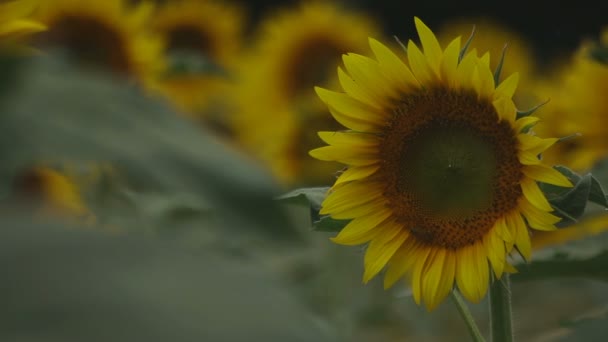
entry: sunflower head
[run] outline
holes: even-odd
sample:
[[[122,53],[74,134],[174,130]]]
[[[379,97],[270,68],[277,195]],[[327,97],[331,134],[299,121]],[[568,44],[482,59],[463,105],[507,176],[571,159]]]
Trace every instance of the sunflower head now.
[[[178,0],[165,3],[158,8],[151,23],[151,29],[162,38],[166,43],[164,54],[169,61],[188,58],[192,62],[196,61],[201,67],[196,70],[169,71],[159,85],[159,92],[167,96],[176,106],[187,114],[198,115],[208,106],[210,101],[218,97],[229,87],[229,75],[236,62],[240,48],[244,22],[243,12],[239,7],[212,0]]]
[[[10,49],[16,46],[26,37],[34,33],[40,32],[46,29],[45,25],[37,21],[31,19],[30,17],[35,8],[35,4],[30,1],[22,0],[17,0],[13,1],[9,1],[4,3],[0,3],[0,49]]]
[[[81,193],[81,189],[66,175],[51,168],[36,166],[22,171],[15,180],[13,186],[14,198],[16,202],[24,204],[33,212],[33,216],[45,219],[51,218],[72,221],[80,223],[94,222],[94,216],[87,207]]]
[[[566,164],[578,171],[585,171],[590,169],[595,163],[608,156],[608,140],[605,133],[604,128],[608,122],[608,102],[605,95],[608,91],[608,60],[604,60],[604,56],[608,56],[608,27],[599,42],[585,41],[572,57],[557,70],[553,73],[554,77],[539,83],[534,89],[539,97],[551,98],[551,105],[545,108],[541,116],[545,124],[538,128],[540,132],[566,138],[544,156],[549,162]]]
[[[318,185],[328,180],[328,175],[340,169],[338,164],[322,163],[310,159],[307,151],[321,142],[316,135],[316,131],[338,129],[338,125],[326,115],[324,105],[314,93],[314,85],[332,86],[339,84],[334,70],[342,54],[351,51],[362,53],[368,52],[367,37],[378,35],[380,31],[379,26],[369,17],[327,1],[307,1],[296,7],[284,8],[265,19],[256,35],[253,43],[238,71],[240,81],[235,92],[235,101],[239,107],[233,123],[239,140],[243,145],[271,168],[285,185]]]
[[[536,182],[543,182],[567,187],[572,185],[566,177],[540,160],[538,156],[557,141],[534,136],[530,129],[539,119],[532,116],[517,118],[517,109],[512,99],[520,76],[516,73],[501,81],[491,70],[489,52],[479,56],[476,50],[461,51],[461,37],[454,38],[443,49],[432,32],[419,18],[414,19],[423,49],[410,40],[407,44],[406,57],[402,58],[374,39],[368,41],[376,59],[350,53],[342,57],[346,70],[338,69],[343,93],[317,88],[318,95],[327,105],[333,117],[346,128],[335,132],[320,132],[319,136],[329,145],[309,152],[316,159],[341,162],[348,168],[339,176],[322,205],[321,214],[352,221],[332,240],[347,245],[369,243],[365,255],[364,282],[368,281],[386,267],[385,286],[389,287],[405,276],[417,303],[424,302],[429,310],[437,306],[456,284],[463,296],[476,303],[487,293],[491,269],[497,278],[511,268],[506,258],[514,247],[526,258],[530,257],[530,240],[528,229],[553,230],[560,218],[551,213],[552,208]]]
[[[81,66],[100,68],[105,71],[111,71],[139,81],[146,85],[152,83],[157,74],[165,67],[161,54],[162,40],[147,33],[146,28],[147,22],[152,11],[152,7],[149,2],[143,2],[133,7],[123,0],[89,1],[67,0],[31,0],[38,3],[38,8],[34,16],[49,28],[45,33],[40,35],[36,41],[38,46],[44,50],[54,49],[62,52],[72,61]]]

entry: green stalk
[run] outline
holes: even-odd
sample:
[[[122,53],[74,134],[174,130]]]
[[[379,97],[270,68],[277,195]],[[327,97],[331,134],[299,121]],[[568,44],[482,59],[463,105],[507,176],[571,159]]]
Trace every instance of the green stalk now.
[[[490,288],[490,309],[491,319],[490,326],[491,330],[492,342],[510,342],[514,341],[512,322],[511,291],[509,274],[505,273],[502,278],[494,281]]]
[[[469,332],[474,342],[486,342],[482,335],[475,321],[464,300],[455,288],[451,293],[451,297],[456,305],[458,310],[466,324]]]

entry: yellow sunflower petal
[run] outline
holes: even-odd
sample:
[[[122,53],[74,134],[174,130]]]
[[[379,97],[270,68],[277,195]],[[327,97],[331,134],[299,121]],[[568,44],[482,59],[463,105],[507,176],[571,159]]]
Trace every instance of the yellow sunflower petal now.
[[[521,149],[537,155],[543,152],[556,143],[559,140],[556,138],[549,138],[545,139],[535,136],[528,134],[521,134],[517,137],[521,145]]]
[[[513,242],[514,238],[511,229],[511,225],[506,222],[504,217],[500,217],[496,222],[494,228],[499,236],[505,241],[508,242]]]
[[[338,210],[331,212],[331,217],[335,219],[343,220],[352,219],[358,217],[362,217],[383,209],[387,204],[386,200],[378,199],[376,201],[368,202],[357,205],[350,207],[343,207]]]
[[[430,67],[425,56],[416,45],[413,41],[409,40],[407,47],[407,55],[409,64],[412,72],[417,80],[421,85],[430,84],[433,78],[433,72]]]
[[[397,94],[395,89],[388,86],[389,83],[383,73],[380,72],[380,67],[378,63],[370,58],[361,55],[349,53],[351,54],[343,55],[343,61],[348,73],[359,87],[365,92],[371,95],[378,103],[382,104],[388,99],[395,98]]]
[[[473,88],[472,80],[472,76],[474,71],[476,67],[478,58],[476,49],[472,49],[472,50],[465,54],[465,55],[458,65],[456,72],[456,79],[458,83],[456,85],[458,88],[471,89]]]
[[[504,97],[502,97],[493,101],[493,105],[501,119],[505,120],[511,124],[515,122],[517,111],[516,107],[512,100]]]
[[[533,125],[537,123],[540,119],[540,118],[533,116],[527,116],[519,119],[518,118],[516,122],[514,127],[516,132],[520,132],[525,128],[531,125]]]
[[[477,296],[475,302],[479,302],[485,295],[487,293],[490,279],[488,260],[486,251],[484,249],[482,244],[478,243],[473,246],[474,256],[475,254],[474,261],[478,264],[476,265],[477,271],[477,280],[476,278]]]
[[[442,50],[438,41],[433,32],[417,17],[414,17],[415,24],[418,34],[420,38],[421,44],[428,63],[437,76],[439,74],[439,68],[442,56]]]
[[[525,260],[530,260],[531,254],[531,242],[530,238],[529,231],[522,217],[519,213],[514,213],[508,217],[508,221],[512,224],[515,229],[515,244]]]
[[[15,20],[0,24],[0,37],[9,35],[13,37],[21,36],[46,30],[46,26],[40,23],[29,20],[21,19],[19,20]]]
[[[428,311],[433,310],[449,293],[452,287],[451,283],[453,283],[453,275],[450,283],[450,276],[449,272],[454,269],[453,264],[454,259],[452,256],[450,251],[443,249],[438,249],[427,261],[427,266],[422,275],[421,283],[422,297]]]
[[[429,259],[432,258],[434,253],[435,253],[436,249],[427,247],[419,249],[419,254],[415,256],[416,262],[413,268],[411,275],[411,288],[413,297],[416,303],[420,306],[422,295],[422,280],[423,272]]]
[[[549,212],[553,210],[547,199],[544,194],[540,189],[536,181],[528,177],[524,177],[520,183],[522,188],[523,194],[528,200],[532,204],[536,207],[544,211]]]
[[[360,147],[357,149],[341,146],[335,146],[329,145],[312,150],[308,153],[313,157],[320,160],[329,161],[335,161],[354,166],[367,166],[375,164],[379,162],[379,157],[375,148],[364,148]]]
[[[484,238],[484,245],[488,258],[493,269],[495,274],[496,278],[500,278],[503,272],[506,258],[506,254],[504,242],[496,232],[489,232]]]
[[[471,302],[478,302],[480,299],[476,282],[479,280],[479,273],[477,269],[477,262],[475,259],[475,251],[473,251],[473,245],[464,247],[456,251],[458,255],[457,257],[459,261],[456,267],[456,283],[462,295]]]
[[[350,167],[339,176],[334,185],[335,186],[349,182],[366,178],[373,174],[380,168],[380,164],[373,164],[366,166],[356,166]]]
[[[516,91],[519,80],[519,73],[515,72],[501,82],[496,88],[495,94],[495,98],[505,97],[506,98],[511,99]]]
[[[325,199],[322,204],[322,208],[320,212],[323,215],[345,208],[354,207],[360,204],[369,202],[381,196],[384,190],[382,187],[370,182],[352,182],[354,183],[349,183],[330,193]]]
[[[388,224],[390,231],[385,233],[390,239],[383,237],[385,236],[379,237],[371,241],[366,251],[364,260],[365,268],[363,279],[363,282],[366,283],[370,280],[382,270],[395,253],[402,245],[409,236],[409,233],[401,228],[399,224],[395,223],[391,224]]]
[[[343,228],[336,237],[331,238],[332,241],[343,245],[358,245],[370,241],[374,236],[374,232],[375,228],[386,220],[392,214],[386,207],[385,209],[363,217],[359,217],[354,219]]]
[[[441,72],[442,79],[446,82],[452,87],[454,87],[454,83],[456,79],[456,72],[458,65],[458,61],[460,50],[461,38],[460,36],[450,42],[446,48],[444,52],[443,58],[441,64]]]
[[[369,93],[367,93],[357,84],[355,82],[350,75],[349,75],[340,67],[338,67],[338,76],[340,84],[345,92],[345,93],[362,103],[366,104],[371,107],[376,109],[380,108],[380,104],[378,103],[377,99],[372,98]]]
[[[520,200],[519,208],[530,226],[535,229],[551,231],[557,228],[553,225],[561,220],[559,217],[558,217],[540,209],[530,203],[525,197]]]
[[[356,132],[334,132],[322,131],[317,134],[322,140],[328,144],[336,146],[344,145],[347,146],[368,147],[372,148],[378,146],[379,142],[379,138],[375,135],[371,134],[364,134]]]
[[[518,157],[521,164],[526,165],[537,165],[542,163],[542,162],[538,157],[537,155],[525,150],[520,150],[518,154]]]
[[[418,87],[420,86],[411,71],[400,58],[395,55],[389,48],[372,38],[370,38],[369,41],[370,46],[378,61],[379,65],[383,71],[384,75],[392,80],[394,86],[398,89],[406,91],[413,87]]]
[[[315,89],[318,95],[329,107],[335,119],[346,127],[350,128],[357,131],[366,131],[370,132],[377,131],[384,121],[386,117],[384,113],[373,109],[366,105],[353,99],[346,94],[331,91],[317,87]]]
[[[489,64],[489,54],[485,54],[480,60],[480,65],[476,68],[479,79],[478,94],[482,97],[486,98],[490,98],[493,94],[495,90],[494,77],[488,65],[483,61],[485,56]]]
[[[527,165],[523,167],[523,173],[527,176],[534,179],[544,183],[551,184],[564,187],[573,187],[572,183],[568,179],[568,178],[555,169],[551,167],[544,165]]]
[[[407,239],[398,252],[392,258],[385,274],[384,283],[384,288],[387,289],[391,287],[409,271],[411,270],[416,261],[417,254],[420,248],[424,248],[414,239]]]

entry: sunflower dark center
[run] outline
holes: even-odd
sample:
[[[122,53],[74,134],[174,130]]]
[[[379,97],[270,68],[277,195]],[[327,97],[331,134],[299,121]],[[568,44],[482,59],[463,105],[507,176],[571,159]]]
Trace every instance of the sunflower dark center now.
[[[284,88],[287,92],[289,97],[294,98],[301,96],[308,97],[314,95],[314,86],[326,84],[329,76],[335,74],[335,66],[341,55],[346,52],[346,48],[340,44],[326,37],[315,37],[306,42],[303,42],[299,48],[294,50],[289,58],[289,62],[285,66],[284,74],[286,78]]]
[[[387,184],[385,192],[395,217],[405,225],[421,241],[429,245],[455,249],[480,241],[499,219],[514,209],[521,195],[520,181],[522,177],[521,165],[518,158],[518,143],[516,135],[509,123],[500,120],[491,102],[478,99],[477,94],[441,89],[427,91],[411,96],[396,105],[394,118],[383,138],[380,151],[384,162],[378,174]]]
[[[198,27],[191,25],[183,25],[181,26],[176,26],[168,31],[167,36],[168,51],[172,53],[183,52],[195,53],[210,58],[214,58],[213,53],[215,50],[213,43],[208,34],[206,34]]]
[[[64,52],[70,60],[81,65],[112,70],[122,73],[128,73],[130,69],[131,65],[126,46],[126,41],[115,29],[93,17],[65,16],[48,25],[50,29],[39,36],[39,41],[41,45],[48,46]]]
[[[430,123],[428,128],[422,129],[413,136],[405,148],[402,157],[402,180],[399,184],[401,191],[411,191],[414,196],[420,200],[422,205],[434,215],[449,217],[469,216],[480,210],[486,209],[492,203],[494,177],[496,170],[496,160],[491,143],[478,136],[475,131],[465,125],[445,125],[434,123]]]

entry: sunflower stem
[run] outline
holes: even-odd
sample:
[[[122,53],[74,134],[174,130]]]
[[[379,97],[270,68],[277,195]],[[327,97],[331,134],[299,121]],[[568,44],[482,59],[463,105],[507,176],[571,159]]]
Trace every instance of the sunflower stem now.
[[[482,335],[469,309],[464,300],[455,288],[451,293],[451,297],[455,303],[458,310],[466,324],[469,332],[474,342],[486,342]]]
[[[511,293],[509,274],[505,273],[501,278],[494,281],[490,288],[490,315],[491,313],[490,323],[492,342],[512,342],[514,339],[513,335],[512,320]]]

